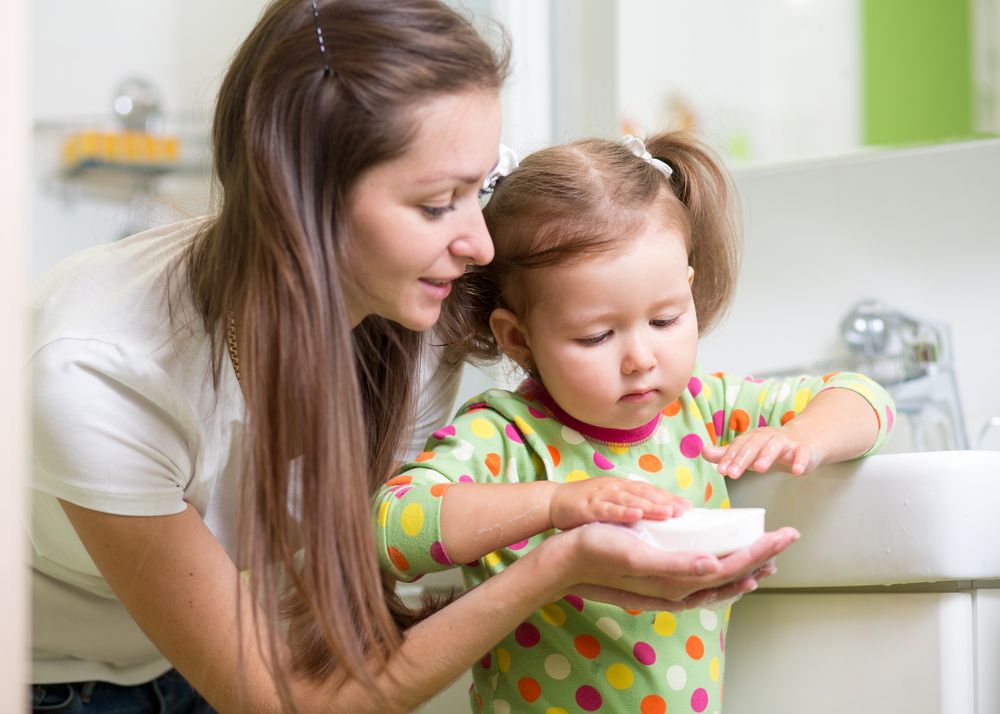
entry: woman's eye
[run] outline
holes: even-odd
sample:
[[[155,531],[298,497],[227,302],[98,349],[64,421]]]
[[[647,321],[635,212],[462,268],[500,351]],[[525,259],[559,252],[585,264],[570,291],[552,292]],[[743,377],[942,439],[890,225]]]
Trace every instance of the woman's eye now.
[[[677,322],[678,318],[674,318],[666,319],[655,319],[650,321],[651,325],[657,328],[666,328],[671,326]]]
[[[584,346],[594,346],[602,343],[611,337],[611,330],[598,335],[582,338],[575,339],[576,342]]]
[[[449,212],[455,210],[456,207],[454,203],[443,206],[421,206],[422,209],[427,216],[433,219],[439,218]]]

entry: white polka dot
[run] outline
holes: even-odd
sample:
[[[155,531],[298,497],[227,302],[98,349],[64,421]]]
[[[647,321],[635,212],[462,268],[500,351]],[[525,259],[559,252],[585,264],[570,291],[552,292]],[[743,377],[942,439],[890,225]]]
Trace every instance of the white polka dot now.
[[[602,617],[596,621],[597,627],[612,640],[618,640],[622,635],[622,631],[620,625],[614,620],[609,617]]]
[[[667,671],[667,683],[674,690],[679,691],[684,688],[687,682],[687,674],[684,668],[679,665],[672,665]]]
[[[515,459],[508,460],[504,478],[508,483],[519,483],[519,476]]]
[[[629,480],[631,480],[646,483],[650,483],[646,477],[640,475],[634,474],[629,474],[625,477]]]
[[[509,395],[502,390],[496,389],[490,389],[487,393],[490,397],[501,398]]]
[[[561,432],[562,437],[565,442],[572,445],[583,443],[584,437],[577,431],[567,426],[563,426]]]
[[[709,609],[700,609],[699,614],[699,618],[702,625],[707,631],[714,631],[718,624],[718,617],[716,611]]]
[[[671,443],[671,435],[669,429],[660,427],[653,433],[653,442],[659,444],[666,444]]]
[[[504,700],[498,699],[493,700],[493,710],[494,714],[510,714],[512,710],[508,702]]]
[[[562,680],[567,678],[571,671],[571,666],[569,660],[564,656],[560,654],[553,654],[544,659],[544,668],[547,674],[553,679],[558,680]]]
[[[495,673],[491,676],[490,683],[493,692],[495,692],[498,686],[499,680],[499,673]]]
[[[787,383],[783,383],[780,388],[777,395],[777,400],[783,400],[787,398],[791,392],[791,386]]]
[[[463,440],[458,440],[456,448],[452,450],[451,455],[457,460],[463,462],[467,461],[472,458],[474,451],[472,444]]]
[[[731,407],[735,404],[742,385],[736,384],[729,386],[726,390],[726,404]]]

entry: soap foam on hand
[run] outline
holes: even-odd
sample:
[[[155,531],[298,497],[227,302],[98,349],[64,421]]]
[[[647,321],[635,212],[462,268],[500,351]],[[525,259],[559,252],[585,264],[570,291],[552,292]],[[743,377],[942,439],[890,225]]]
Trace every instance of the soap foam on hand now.
[[[751,544],[764,534],[765,508],[710,509],[695,508],[678,517],[665,520],[643,519],[629,526],[638,536],[651,545],[669,551],[696,551],[718,556],[726,555]]]

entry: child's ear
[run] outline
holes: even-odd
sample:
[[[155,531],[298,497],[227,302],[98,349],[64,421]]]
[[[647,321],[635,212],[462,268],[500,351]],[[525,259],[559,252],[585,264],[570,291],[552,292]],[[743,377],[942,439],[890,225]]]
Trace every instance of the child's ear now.
[[[490,315],[490,327],[495,339],[503,352],[512,359],[527,372],[531,372],[534,366],[531,349],[525,332],[520,320],[512,311],[502,308],[497,308]]]
[[[688,279],[689,285],[693,285],[694,271],[693,267],[689,265],[688,270]]]

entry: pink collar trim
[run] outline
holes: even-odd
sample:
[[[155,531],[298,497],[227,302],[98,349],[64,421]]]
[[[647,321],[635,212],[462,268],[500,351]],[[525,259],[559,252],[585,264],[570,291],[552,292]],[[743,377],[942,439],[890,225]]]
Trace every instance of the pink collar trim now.
[[[658,426],[661,414],[659,413],[647,423],[631,429],[617,429],[597,426],[578,420],[564,411],[555,401],[542,384],[533,378],[528,378],[517,389],[524,397],[539,402],[559,422],[574,429],[590,440],[611,445],[633,445],[650,438]]]

